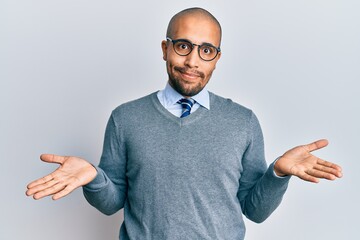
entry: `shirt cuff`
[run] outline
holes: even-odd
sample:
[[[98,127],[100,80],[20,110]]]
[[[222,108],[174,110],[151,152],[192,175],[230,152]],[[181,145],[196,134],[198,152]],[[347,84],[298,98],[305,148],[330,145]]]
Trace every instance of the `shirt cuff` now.
[[[274,169],[275,163],[281,158],[279,157],[275,159],[275,161],[270,165],[272,165],[273,175],[278,178],[288,178],[289,176],[288,175],[282,176],[278,176],[275,171]]]

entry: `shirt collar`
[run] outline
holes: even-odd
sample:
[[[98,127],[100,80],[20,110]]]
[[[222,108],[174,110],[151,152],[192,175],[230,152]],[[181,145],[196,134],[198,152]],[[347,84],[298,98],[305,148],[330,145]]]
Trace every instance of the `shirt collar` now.
[[[163,91],[165,100],[164,102],[166,106],[171,106],[177,103],[180,99],[184,98],[183,96],[174,89],[173,89],[169,83],[167,83],[165,88]],[[191,97],[193,99],[200,105],[204,107],[209,110],[210,110],[210,105],[209,92],[204,87],[198,94]]]

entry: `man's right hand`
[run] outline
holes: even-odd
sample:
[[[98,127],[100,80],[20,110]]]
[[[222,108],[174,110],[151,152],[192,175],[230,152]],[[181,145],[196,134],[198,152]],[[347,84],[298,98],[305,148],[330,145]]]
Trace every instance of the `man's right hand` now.
[[[35,199],[40,199],[46,196],[52,195],[53,200],[59,199],[67,195],[77,188],[85,185],[93,180],[97,176],[97,171],[94,166],[85,160],[77,157],[67,156],[61,156],[50,154],[43,154],[39,157],[42,161],[50,163],[56,163],[60,164],[59,168],[50,174],[43,177],[28,184],[27,188],[26,195],[31,196]]]

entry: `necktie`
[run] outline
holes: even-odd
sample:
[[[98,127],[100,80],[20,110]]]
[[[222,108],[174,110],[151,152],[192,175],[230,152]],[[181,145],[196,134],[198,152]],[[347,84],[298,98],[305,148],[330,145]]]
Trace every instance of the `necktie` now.
[[[194,100],[190,98],[191,99],[184,98],[182,99],[180,99],[177,103],[181,104],[182,108],[182,113],[180,117],[181,118],[183,118],[191,114],[190,113],[192,107],[194,103]]]

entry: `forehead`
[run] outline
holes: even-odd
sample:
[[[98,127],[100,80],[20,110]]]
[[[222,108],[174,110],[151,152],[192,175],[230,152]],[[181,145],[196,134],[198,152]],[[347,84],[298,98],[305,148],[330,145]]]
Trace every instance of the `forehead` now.
[[[214,21],[209,18],[196,15],[188,15],[179,18],[175,22],[173,28],[173,39],[177,39],[181,38],[190,40],[192,42],[198,44],[205,43],[210,43],[215,46],[219,46],[220,42],[220,31],[218,25]]]

